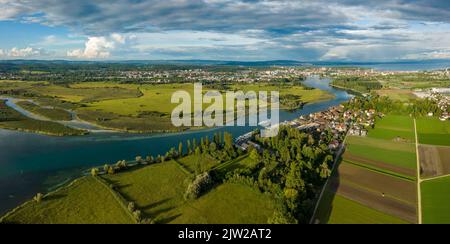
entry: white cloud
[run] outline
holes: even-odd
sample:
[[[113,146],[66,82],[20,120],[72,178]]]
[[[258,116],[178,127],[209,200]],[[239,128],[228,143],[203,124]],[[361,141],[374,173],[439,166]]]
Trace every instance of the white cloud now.
[[[44,53],[43,52],[41,49],[37,49],[30,47],[22,48],[22,49],[15,47],[13,48],[8,50],[4,50],[0,49],[0,57],[11,58],[17,58],[36,57],[40,56]]]
[[[126,40],[126,37],[117,33],[113,33],[111,36],[112,39],[117,42],[121,44],[124,44]]]
[[[70,57],[78,58],[83,59],[83,58],[88,59],[101,59],[110,57],[111,54],[110,51],[115,48],[115,44],[114,40],[108,40],[107,38],[103,37],[89,37],[87,43],[86,41],[84,50],[80,49],[77,49],[70,51],[67,52],[67,56]]]

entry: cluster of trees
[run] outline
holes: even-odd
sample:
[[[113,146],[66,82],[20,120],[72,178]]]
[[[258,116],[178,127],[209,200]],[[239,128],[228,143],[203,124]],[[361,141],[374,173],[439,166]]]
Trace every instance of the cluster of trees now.
[[[187,149],[187,154],[190,155],[194,154],[197,155],[208,155],[212,157],[220,162],[225,162],[233,159],[237,157],[242,154],[242,151],[236,149],[234,145],[234,141],[233,137],[230,133],[226,132],[222,134],[220,133],[215,133],[210,141],[208,136],[201,138],[199,142],[195,139],[186,141]],[[179,152],[182,152],[182,145],[180,142]]]
[[[367,80],[363,77],[337,77],[332,81],[332,85],[352,90],[357,91],[363,93],[367,93],[373,90],[381,89],[382,88],[382,84],[380,82]]]
[[[277,203],[277,208],[273,216],[269,222],[274,223],[307,223],[312,213],[314,203],[322,185],[326,179],[330,176],[332,163],[334,158],[326,144],[316,139],[311,135],[303,133],[294,128],[286,127],[281,127],[277,137],[267,138],[256,137],[257,142],[263,147],[262,153],[255,149],[251,149],[250,154],[250,158],[255,162],[253,166],[245,170],[237,170],[229,174],[227,178],[234,182],[238,181],[257,188],[262,191],[272,194]]]
[[[390,113],[406,115],[411,115],[415,117],[425,116],[430,112],[437,116],[442,115],[443,111],[441,110],[436,102],[430,99],[412,99],[407,103],[397,100],[393,100],[386,96],[380,96],[372,92],[369,96],[363,97],[356,97],[349,102],[345,104],[346,108],[356,110],[360,109],[365,110],[374,109],[379,112],[385,113],[386,114]]]
[[[190,183],[186,191],[184,196],[186,200],[190,200],[199,198],[202,194],[206,192],[211,188],[214,183],[211,176],[210,176],[209,172],[204,172],[204,173],[197,175],[194,180]]]

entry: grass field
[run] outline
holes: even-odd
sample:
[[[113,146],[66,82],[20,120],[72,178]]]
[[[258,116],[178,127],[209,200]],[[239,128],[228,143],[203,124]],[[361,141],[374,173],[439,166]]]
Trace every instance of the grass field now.
[[[169,223],[180,214],[179,208],[184,204],[184,200],[183,196],[189,182],[188,177],[173,161],[170,161],[135,170],[131,170],[120,174],[105,176],[107,180],[118,186],[118,190],[128,201],[134,201],[139,209],[143,212],[144,216],[156,219],[160,223]]]
[[[195,201],[186,203],[180,210],[180,216],[172,222],[180,224],[231,224],[235,223],[244,224],[267,224],[267,220],[273,215],[274,206],[269,196],[267,196],[247,186],[236,184],[226,183],[221,185],[204,196]]]
[[[82,135],[87,133],[83,131],[70,128],[63,125],[55,122],[34,120],[24,116],[15,110],[7,106],[3,100],[0,100],[0,128],[30,132],[59,136],[74,135]]]
[[[68,112],[62,109],[52,108],[44,108],[37,105],[33,103],[26,101],[21,101],[17,103],[17,104],[24,109],[35,114],[45,117],[52,120],[61,121],[68,121],[72,120],[72,115]]]
[[[370,138],[352,137],[348,137],[348,143],[347,152],[355,155],[373,160],[382,162],[398,166],[412,169],[416,169],[416,160],[415,149],[413,144],[405,143],[401,143],[390,141]]]
[[[107,223],[122,223],[129,224],[134,223],[130,216],[114,198],[110,192],[104,186],[100,184],[93,177],[83,177],[68,186],[48,195],[39,203],[31,201],[26,203],[20,207],[14,212],[2,220],[6,223],[12,223],[49,224],[65,224],[88,223],[96,224]]]
[[[144,132],[178,132],[188,128],[173,127],[170,117],[172,111],[178,104],[171,104],[172,94],[177,91],[187,91],[193,100],[193,84],[188,83],[168,84],[122,84],[110,82],[92,82],[57,85],[46,82],[29,82],[1,81],[0,86],[0,93],[10,94],[14,97],[32,99],[42,105],[75,110],[79,117],[84,120],[105,127],[119,130],[139,133]],[[263,90],[270,91],[274,90],[280,92],[280,96],[290,97],[302,102],[314,102],[334,98],[329,92],[316,89],[310,90],[301,86],[291,85],[278,86],[264,83],[258,85],[240,84],[233,85],[228,89],[233,90],[253,91],[257,92]],[[53,111],[45,111],[39,108],[39,113],[52,118],[61,118],[62,113]],[[286,109],[297,102],[288,103]],[[203,92],[207,92],[208,88],[204,85]],[[210,105],[203,104],[204,109]]]
[[[417,126],[419,143],[422,144],[437,145],[450,146],[450,121],[441,121],[436,118],[420,118],[416,120]]]
[[[384,213],[368,207],[338,195],[333,196],[328,197],[334,197],[331,206],[332,211],[328,217],[328,221],[324,223],[333,224],[407,224],[408,222],[390,215]]]
[[[450,177],[441,178],[427,181],[421,182],[422,202],[423,222],[430,224],[450,224]]]
[[[180,159],[176,160],[180,163],[186,167],[189,171],[193,173],[197,171],[199,172],[203,172],[207,171],[216,166],[220,163],[213,158],[208,155],[198,155],[192,154],[194,155],[189,155]]]
[[[405,140],[405,141],[413,143],[415,138],[414,129],[413,118],[406,116],[392,115],[388,115],[383,118],[376,121],[375,129],[369,130],[369,137],[376,138],[380,139],[393,140],[397,138]]]
[[[416,97],[410,89],[382,89],[376,91],[378,95],[382,96],[386,96],[392,99],[393,100],[397,100],[405,102],[409,101],[411,99],[415,99]]]

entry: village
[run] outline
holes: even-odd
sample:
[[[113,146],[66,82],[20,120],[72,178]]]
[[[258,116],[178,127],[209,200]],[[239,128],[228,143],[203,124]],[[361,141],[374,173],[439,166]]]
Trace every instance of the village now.
[[[294,120],[281,123],[275,126],[289,126],[297,129],[302,132],[307,133],[316,138],[320,138],[320,141],[324,141],[324,137],[327,131],[333,135],[333,139],[327,143],[328,149],[333,152],[336,153],[347,135],[366,137],[370,128],[374,127],[376,118],[385,116],[383,114],[378,112],[373,109],[367,110],[359,110],[347,109],[343,104],[338,106],[330,107],[329,109],[324,111],[302,116]],[[250,147],[261,151],[262,147],[251,138],[254,138],[255,132],[253,131],[239,137],[235,139],[235,145],[242,150],[247,151]]]

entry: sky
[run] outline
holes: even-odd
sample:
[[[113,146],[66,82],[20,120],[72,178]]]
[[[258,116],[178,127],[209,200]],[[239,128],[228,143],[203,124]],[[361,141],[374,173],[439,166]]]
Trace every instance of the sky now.
[[[0,59],[54,59],[77,60],[170,60],[193,59],[251,61],[274,60],[323,61],[382,61],[450,59],[450,0],[257,0],[103,0],[82,0],[72,1],[50,0],[0,0]]]

